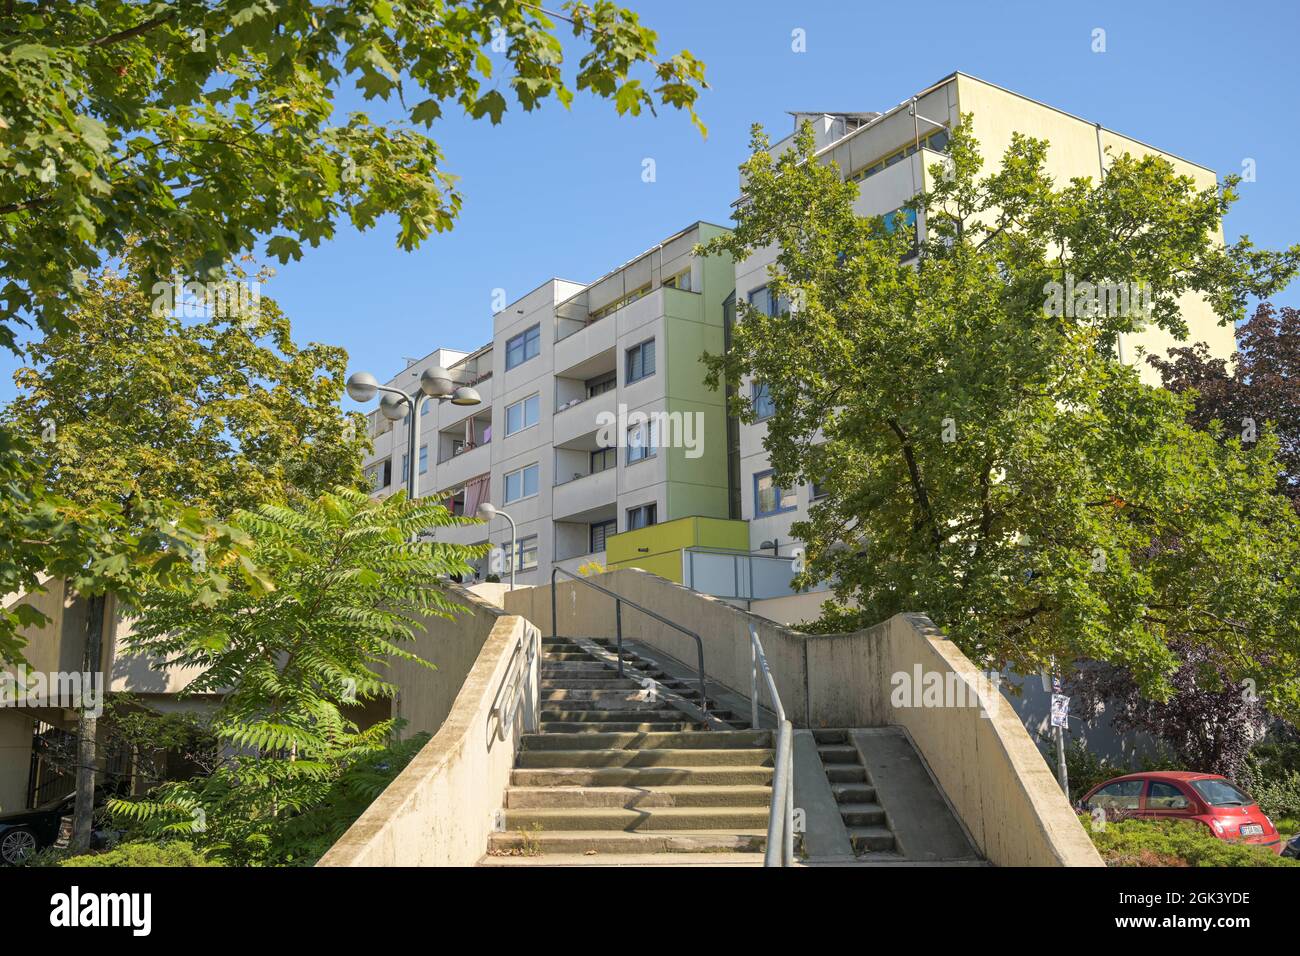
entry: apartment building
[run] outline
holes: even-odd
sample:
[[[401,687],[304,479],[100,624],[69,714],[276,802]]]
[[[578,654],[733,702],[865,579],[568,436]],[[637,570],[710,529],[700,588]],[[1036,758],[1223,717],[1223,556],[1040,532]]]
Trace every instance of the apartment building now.
[[[789,562],[801,546],[789,531],[817,496],[816,487],[779,488],[763,446],[767,424],[742,425],[726,416],[723,395],[703,387],[702,352],[720,352],[739,300],[769,312],[788,309],[767,291],[775,250],[765,249],[741,262],[691,256],[694,245],[724,230],[698,222],[588,285],[554,278],[494,315],[493,341],[471,354],[439,350],[413,363],[389,383],[413,392],[425,366],[446,366],[459,384],[475,384],[484,399],[479,409],[429,403],[420,444],[421,494],[439,494],[455,512],[470,514],[486,499],[515,518],[519,539],[512,559],[521,585],[545,581],[553,564],[573,570],[586,563],[638,565],[730,599],[779,601],[775,615],[794,622],[815,617],[824,594],[789,595]],[[856,209],[862,216],[890,215],[929,184],[930,168],[943,160],[951,130],[967,113],[988,169],[994,167],[1017,131],[1049,140],[1048,171],[1060,184],[1075,176],[1103,177],[1110,155],[1159,154],[1203,188],[1216,184],[1215,171],[958,71],[884,112],[793,112],[792,134],[771,146],[774,154],[789,148],[801,123],[813,124],[820,161],[831,162],[860,186]],[[617,448],[605,447],[598,417],[621,412],[688,413],[702,422],[698,450],[620,419]],[[369,464],[378,494],[402,487],[406,432],[374,414],[376,446]],[[1182,301],[1193,341],[1207,341],[1215,355],[1232,355],[1234,337],[1199,296]],[[1120,357],[1135,363],[1141,349],[1162,354],[1175,342],[1161,330],[1147,330],[1120,341]],[[488,540],[488,530],[478,525],[442,533],[442,538],[468,543]],[[685,518],[742,521],[743,529],[713,523],[711,547]],[[508,548],[509,527],[498,518],[489,530],[492,544]],[[763,411],[771,406],[751,381],[736,386]],[[737,560],[704,567],[705,555],[733,551]],[[923,214],[915,224],[921,240],[926,228]],[[1143,366],[1143,377],[1155,382],[1155,371]],[[614,556],[606,543],[620,535]]]
[[[819,160],[836,163],[843,174],[859,183],[856,209],[862,216],[892,216],[908,200],[930,185],[930,168],[942,160],[951,130],[967,113],[988,172],[994,169],[1017,131],[1050,142],[1046,169],[1059,185],[1074,177],[1102,178],[1111,159],[1124,153],[1161,155],[1203,189],[1216,185],[1216,172],[1060,110],[957,71],[884,113],[793,114],[795,130],[806,120],[813,124]],[[791,525],[805,516],[817,493],[812,485],[783,489],[775,485],[764,446],[767,424],[740,425],[739,484],[742,517],[749,525],[751,550],[772,555],[790,555],[801,546],[790,534]],[[769,312],[789,307],[771,300],[766,288],[777,251],[769,248],[735,264],[736,298]],[[1232,327],[1221,326],[1209,305],[1197,295],[1187,295],[1181,302],[1192,341],[1206,341],[1216,356],[1229,357],[1236,349]],[[1120,338],[1120,359],[1131,363],[1139,360],[1139,350],[1161,355],[1178,342],[1159,328]],[[758,405],[759,414],[769,408],[762,391],[746,380],[740,390]],[[792,147],[794,132],[771,148],[776,153]],[[1143,362],[1142,377],[1158,385],[1159,375]],[[924,215],[915,224],[919,239],[925,239]]]
[[[695,246],[725,231],[721,227],[698,221],[588,284],[553,278],[494,314],[492,341],[470,354],[440,349],[412,362],[387,384],[414,394],[424,368],[444,366],[458,384],[474,385],[483,403],[468,407],[430,401],[423,405],[419,446],[419,494],[442,498],[454,513],[473,516],[481,502],[487,501],[514,519],[517,535],[510,555],[511,529],[505,520],[438,531],[439,540],[467,544],[487,541],[504,552],[495,562],[485,560],[478,570],[508,579],[512,562],[519,585],[546,581],[554,563],[572,571],[590,562],[606,563],[607,540],[615,534],[693,516],[728,518],[729,508],[725,447],[727,428],[723,396],[705,387],[702,354],[723,351],[724,307],[735,285],[730,257],[693,255]],[[370,414],[374,451],[365,464],[375,492],[384,495],[404,486],[409,429],[375,412]]]

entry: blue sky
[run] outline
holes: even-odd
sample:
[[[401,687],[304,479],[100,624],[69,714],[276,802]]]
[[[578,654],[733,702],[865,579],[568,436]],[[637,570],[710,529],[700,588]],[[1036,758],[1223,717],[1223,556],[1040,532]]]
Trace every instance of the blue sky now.
[[[1225,173],[1240,172],[1244,157],[1256,160],[1257,181],[1241,186],[1241,199],[1225,225],[1230,240],[1246,232],[1259,245],[1275,248],[1300,240],[1300,126],[1297,122],[1294,44],[1300,33],[1300,4],[1287,0],[1231,5],[1187,0],[1165,3],[944,2],[880,4],[831,0],[623,0],[660,34],[662,53],[687,48],[706,63],[709,84],[697,107],[710,130],[706,140],[677,112],[621,119],[607,102],[580,95],[568,112],[554,103],[531,115],[509,111],[500,127],[452,116],[432,129],[465,195],[465,207],[454,231],[433,237],[413,254],[395,248],[396,223],[385,221],[363,235],[343,226],[336,239],[283,267],[263,292],[278,299],[292,320],[297,341],[326,341],[348,348],[353,365],[386,377],[400,371],[402,355],[420,356],[438,346],[471,349],[490,338],[492,290],[500,287],[513,299],[553,276],[591,280],[698,218],[727,224],[751,123],[760,121],[779,138],[791,129],[786,110],[885,110],[956,69],[970,73]],[[0,358],[0,400],[12,396],[12,360]],[[384,114],[349,91],[340,105]],[[806,31],[807,52],[791,52],[791,31]],[[1092,30],[1106,30],[1106,53],[1092,53]],[[656,162],[657,182],[641,181],[642,160]],[[1300,282],[1275,301],[1300,306]]]

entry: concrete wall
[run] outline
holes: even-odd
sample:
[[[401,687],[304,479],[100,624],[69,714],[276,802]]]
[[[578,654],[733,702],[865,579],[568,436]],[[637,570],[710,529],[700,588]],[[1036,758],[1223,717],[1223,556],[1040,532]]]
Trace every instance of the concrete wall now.
[[[621,569],[595,577],[593,581],[696,631],[703,639],[707,676],[745,696],[750,686],[749,625],[756,626],[788,717],[802,727],[903,726],[982,853],[995,865],[1101,865],[1101,860],[1027,732],[995,686],[922,614],[901,614],[871,628],[847,634],[813,635],[795,631],[637,569]],[[613,600],[575,581],[557,586],[557,614],[561,635],[606,637],[614,634]],[[623,609],[624,635],[692,664],[695,660],[695,641],[633,609]],[[552,633],[550,588],[521,589],[506,595],[506,609],[526,617],[547,633]],[[921,707],[895,693],[900,675],[918,675],[933,675],[942,684],[961,692]]]
[[[455,700],[445,722],[432,739],[316,865],[320,866],[470,866],[484,855],[525,725],[535,726],[540,648],[535,629],[518,616],[503,615],[495,617],[487,637]],[[522,703],[500,740],[494,706],[498,696],[508,712],[516,675],[523,681]]]

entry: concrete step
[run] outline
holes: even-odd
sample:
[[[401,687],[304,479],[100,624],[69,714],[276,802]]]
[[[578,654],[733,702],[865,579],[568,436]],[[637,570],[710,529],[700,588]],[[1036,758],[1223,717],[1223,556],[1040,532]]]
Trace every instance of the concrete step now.
[[[602,678],[582,677],[550,677],[542,676],[539,691],[543,694],[542,700],[551,699],[545,696],[547,692],[559,690],[583,690],[587,691],[604,690],[642,690],[638,683],[626,678],[620,679],[615,676]]]
[[[543,677],[559,676],[598,677],[617,676],[615,668],[607,666],[599,662],[589,661],[567,661],[563,662],[541,662],[540,671]]]
[[[826,744],[848,744],[849,742],[847,730],[841,729],[835,729],[817,728],[812,731],[814,739],[819,745]]]
[[[762,867],[764,858],[761,852],[730,852],[616,853],[591,851],[587,853],[545,853],[534,856],[486,855],[476,865],[487,867],[563,867],[585,866],[602,867],[736,867]]]
[[[516,766],[521,769],[540,768],[648,767],[751,766],[768,766],[772,763],[773,751],[769,749],[739,747],[726,749],[581,749],[559,750],[524,750],[519,753]],[[568,735],[562,739],[574,741],[579,735]]]
[[[842,783],[865,783],[867,779],[865,769],[860,765],[845,765],[825,766],[825,771],[831,784]]]
[[[895,849],[894,835],[890,830],[882,826],[867,826],[863,827],[848,827],[848,833],[850,841],[856,853],[891,851]]]
[[[859,757],[856,748],[848,744],[842,745],[818,745],[818,752],[824,764],[851,764],[860,765]]]
[[[655,707],[663,707],[662,700],[652,701],[646,698],[642,689],[638,686],[634,688],[612,689],[594,689],[557,687],[548,689],[544,687],[540,689],[539,694],[544,707],[562,700],[564,707],[598,708],[616,708],[621,702],[645,704]]]
[[[886,823],[885,812],[879,804],[871,803],[841,803],[839,806],[844,824],[851,829],[856,828],[884,827]]]
[[[705,724],[684,720],[668,721],[639,722],[627,721],[598,721],[576,722],[542,721],[539,728],[543,734],[577,734],[636,733],[670,733],[707,729]]]
[[[772,766],[691,766],[687,767],[657,766],[640,767],[622,766],[581,768],[564,767],[512,770],[510,781],[512,787],[576,788],[581,787],[617,787],[652,788],[687,786],[725,787],[730,786],[757,786],[770,787],[773,775]]]
[[[771,746],[772,732],[765,730],[749,731],[687,731],[656,733],[625,732],[566,734],[544,734],[526,733],[520,738],[523,751],[593,749],[602,750],[625,749],[660,750],[679,750],[694,748],[717,750],[725,748],[763,748]]]
[[[652,807],[750,807],[769,808],[772,790],[766,786],[692,786],[688,785],[650,788],[621,786],[601,787],[511,787],[506,790],[506,809],[541,809],[614,808],[631,810]]]
[[[866,783],[850,782],[852,783],[832,783],[831,788],[837,802],[842,804],[874,803],[876,799],[876,792],[874,787]]]
[[[702,854],[743,852],[761,854],[766,842],[766,823],[762,828],[722,831],[705,830],[699,831],[682,830],[659,832],[584,831],[521,833],[517,831],[491,834],[489,841],[489,855],[496,853],[551,854],[616,854],[679,853]]]
[[[665,708],[661,705],[653,706],[648,704],[643,707],[631,707],[616,709],[543,708],[540,713],[540,718],[543,722],[554,721],[597,723],[607,721],[625,722],[630,721],[659,721],[690,720],[689,716],[683,712],[672,708]]]
[[[505,814],[506,829],[529,832],[538,827],[541,832],[570,831],[585,832],[611,830],[634,832],[676,830],[721,830],[766,828],[768,821],[768,809],[764,807],[702,807],[652,807],[631,809],[613,808],[506,809]]]

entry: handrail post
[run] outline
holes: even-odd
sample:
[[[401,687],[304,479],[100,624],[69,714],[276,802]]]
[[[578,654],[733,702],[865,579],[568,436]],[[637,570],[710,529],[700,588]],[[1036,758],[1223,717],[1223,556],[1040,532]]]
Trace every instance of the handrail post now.
[[[786,745],[785,750],[785,761],[788,768],[789,778],[786,790],[786,801],[783,811],[784,820],[783,825],[784,846],[783,851],[783,866],[794,866],[794,835],[793,823],[794,789],[793,740],[792,725],[787,721]]]
[[[757,647],[751,632],[751,729],[759,729],[758,676],[758,658]]]
[[[615,602],[616,622],[617,662],[617,673],[620,678],[624,677],[623,646],[622,618],[621,611],[621,600],[617,598]]]
[[[551,577],[551,599],[552,621],[552,636],[559,638],[558,627],[556,589],[556,574],[560,568],[554,568]]]

